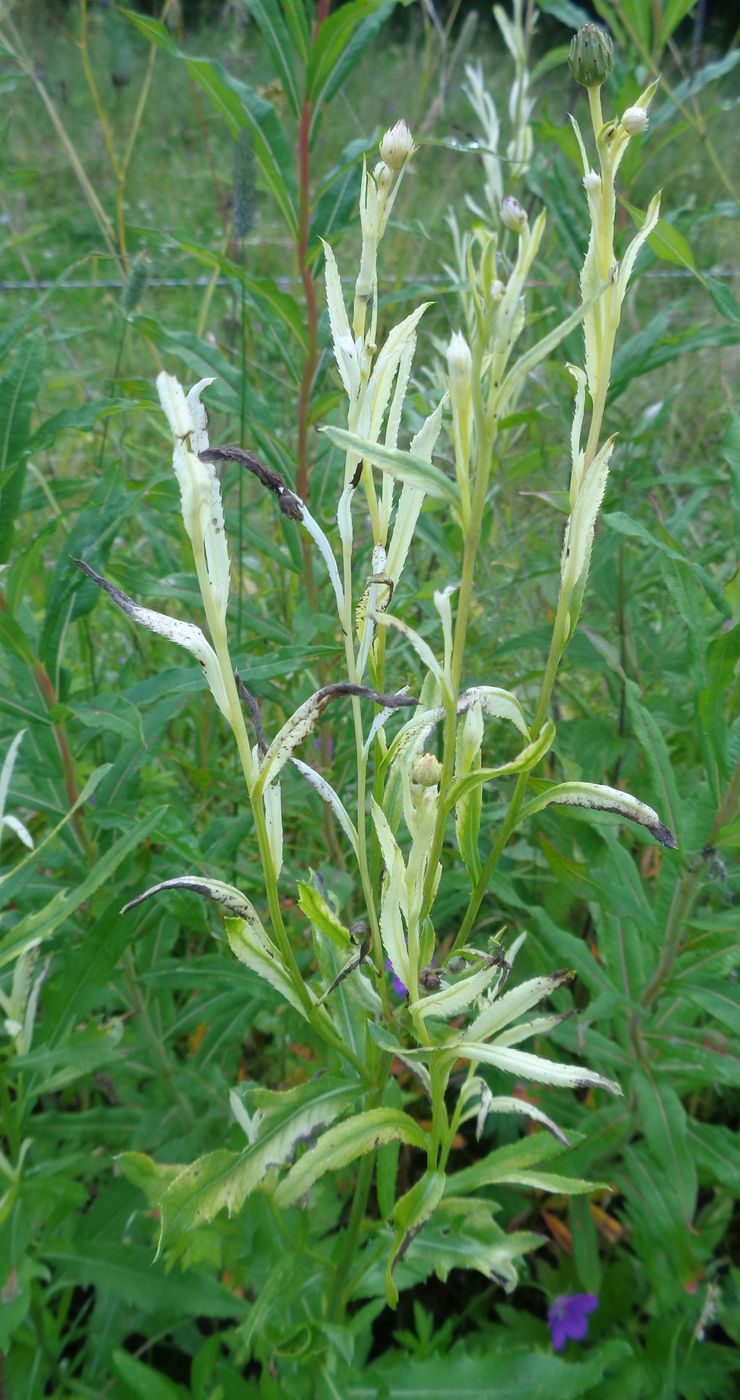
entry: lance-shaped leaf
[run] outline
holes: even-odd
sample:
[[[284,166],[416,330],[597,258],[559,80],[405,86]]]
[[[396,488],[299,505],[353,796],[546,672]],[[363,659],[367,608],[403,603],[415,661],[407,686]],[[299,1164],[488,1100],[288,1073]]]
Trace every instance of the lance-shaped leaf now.
[[[658,222],[660,214],[661,195],[659,191],[651,201],[646,212],[644,221],[641,227],[630,243],[620,264],[617,283],[620,301],[624,299],[629,281],[639,252]]]
[[[185,889],[211,900],[220,906],[230,915],[239,917],[250,923],[260,921],[250,901],[235,887],[219,881],[192,875],[185,875],[166,880],[151,887],[125,905],[121,911],[123,915],[162,891],[172,889]]]
[[[325,257],[325,278],[327,305],[335,359],[345,391],[351,403],[355,402],[359,394],[361,385],[360,358],[361,342],[357,342],[352,335],[343,295],[340,275],[331,245],[322,240]]]
[[[534,1006],[561,987],[573,981],[574,973],[567,968],[549,975],[528,980],[497,998],[484,1008],[466,1032],[466,1038],[475,1041],[482,1040],[503,1029]]]
[[[552,804],[574,805],[597,811],[604,811],[634,822],[646,828],[660,844],[671,849],[677,849],[676,838],[654,810],[626,792],[603,785],[578,782],[567,782],[555,785],[528,802],[521,812],[519,821],[523,821]]]
[[[278,1187],[274,1198],[277,1205],[287,1206],[299,1203],[317,1180],[327,1172],[339,1170],[358,1158],[388,1142],[398,1140],[423,1150],[428,1147],[427,1135],[411,1117],[400,1110],[384,1107],[365,1111],[328,1130],[310,1150],[294,1165]]]
[[[587,1069],[545,1059],[527,1052],[506,1048],[498,1048],[496,1044],[471,1043],[466,1041],[455,1046],[445,1045],[444,1051],[474,1062],[489,1064],[507,1073],[540,1083],[573,1088],[599,1087],[617,1095],[623,1092],[617,1083]]]
[[[406,318],[391,329],[378,355],[363,399],[361,416],[358,425],[358,434],[377,444],[394,380],[405,351],[411,341],[415,339],[415,329],[428,304],[421,304]]]
[[[127,616],[149,630],[170,640],[189,651],[201,666],[212,694],[225,718],[230,721],[230,714],[223,681],[215,651],[198,626],[140,606],[121,590],[100,575],[82,560],[73,560],[82,571],[105,591]]]
[[[426,492],[426,488],[404,482],[396,512],[393,529],[388,549],[387,572],[395,584],[399,582],[406,560]],[[441,427],[443,411],[448,398],[446,393],[431,415],[427,417],[411,443],[410,450],[412,455],[430,463],[432,455]],[[392,484],[393,477],[387,473],[383,480]],[[389,444],[395,448],[395,439]]]
[[[506,1047],[519,1044],[524,1040],[536,1036],[548,1036],[554,1028],[570,1017],[571,1011],[560,1014],[553,1014],[548,1016],[538,1017],[530,1021],[519,1023],[496,1035],[495,1041],[496,1047]]]
[[[160,1195],[161,1226],[160,1247],[169,1239],[213,1218],[224,1208],[231,1215],[238,1211],[251,1193],[264,1185],[267,1174],[291,1161],[299,1144],[306,1141],[352,1106],[357,1097],[357,1085],[325,1076],[271,1097],[271,1107],[262,1117],[256,1141],[239,1153],[221,1149],[205,1155],[180,1171]]]
[[[308,1021],[308,1015],[305,1007],[281,961],[279,954],[255,914],[256,923],[239,918],[226,919],[226,930],[230,946],[237,959],[268,983],[297,1011]],[[310,1001],[315,1003],[316,999],[310,988],[305,988]]]
[[[580,582],[582,592],[588,572],[597,518],[606,487],[610,462],[616,440],[613,435],[603,446],[581,477],[574,506],[565,529],[561,566],[562,591],[568,597]]]
[[[220,618],[225,618],[229,592],[230,570],[220,486],[213,465],[199,455],[207,453],[209,447],[206,410],[200,399],[203,390],[214,382],[213,378],[201,379],[186,395],[175,377],[162,371],[156,380],[161,405],[173,435],[173,467],[180,489],[182,518],[196,557],[203,551],[212,595]]]
[[[446,501],[452,505],[459,505],[457,485],[421,456],[369,440],[339,427],[328,426],[322,429],[333,443],[346,452],[352,452],[360,459],[365,460],[396,478],[422,490],[429,495]]]
[[[551,746],[555,736],[555,726],[551,720],[547,719],[537,740],[527,746],[512,760],[495,768],[478,769],[453,783],[445,798],[445,805],[450,808],[481,784],[499,777],[530,770],[538,765]]]
[[[500,966],[493,962],[490,966],[486,966],[457,982],[447,986],[409,1005],[409,1012],[423,1018],[432,1017],[447,1019],[458,1014],[484,993],[491,983],[500,973]]]
[[[408,1251],[409,1264],[419,1265],[428,1257],[430,1270],[445,1282],[453,1268],[474,1269],[490,1280],[495,1278],[509,1293],[518,1282],[515,1261],[525,1253],[546,1242],[546,1237],[532,1232],[505,1232],[493,1217],[494,1203],[480,1199],[463,1199],[446,1195],[437,1208],[434,1217]]]
[[[405,986],[409,985],[409,963],[408,950],[405,936],[402,911],[407,908],[407,895],[404,862],[399,851],[393,859],[389,872],[389,877],[382,894],[380,921],[380,929],[383,946],[395,974]]]
[[[546,1128],[560,1144],[566,1147],[571,1145],[567,1136],[555,1121],[536,1105],[522,1098],[510,1096],[494,1096],[484,1081],[479,1079],[480,1104],[464,1114],[461,1118],[461,1123],[472,1116],[476,1117],[476,1138],[480,1140],[488,1115],[497,1113],[524,1116]]]
[[[352,940],[349,931],[341,922],[316,888],[303,882],[298,882],[298,906],[316,929],[317,929],[343,952],[351,948]]]
[[[444,1193],[445,1173],[440,1171],[427,1171],[408,1192],[397,1201],[393,1211],[394,1238],[386,1269],[385,1286],[386,1301],[390,1307],[395,1308],[398,1302],[398,1290],[393,1279],[393,1271],[396,1264],[401,1260],[411,1244],[434,1213]]]

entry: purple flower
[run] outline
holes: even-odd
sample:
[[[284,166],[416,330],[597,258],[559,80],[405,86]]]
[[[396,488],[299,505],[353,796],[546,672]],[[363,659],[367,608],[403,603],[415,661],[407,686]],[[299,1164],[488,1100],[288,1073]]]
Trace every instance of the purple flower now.
[[[409,995],[406,987],[400,979],[395,973],[391,959],[385,958],[385,968],[392,973],[392,986],[396,995],[401,998],[405,998]]]
[[[551,1333],[553,1349],[557,1351],[561,1351],[567,1340],[584,1341],[588,1331],[588,1315],[598,1308],[598,1296],[587,1293],[562,1295],[554,1300],[548,1312],[548,1323]]]

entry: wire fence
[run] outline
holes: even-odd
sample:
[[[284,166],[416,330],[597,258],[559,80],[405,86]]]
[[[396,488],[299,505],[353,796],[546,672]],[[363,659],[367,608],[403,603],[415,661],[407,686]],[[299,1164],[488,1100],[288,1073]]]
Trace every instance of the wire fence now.
[[[10,279],[0,282],[0,292],[35,291],[55,290],[60,291],[72,291],[81,290],[96,291],[101,289],[122,291],[127,284],[125,279],[113,278],[93,279],[72,279],[62,282],[51,279]],[[206,276],[192,278],[182,277],[148,277],[147,288],[191,288],[208,286],[212,279]],[[689,269],[673,268],[669,269],[652,269],[643,275],[655,280],[689,280],[698,276]],[[711,269],[702,269],[700,275],[722,280],[732,280],[740,276],[740,269],[722,267]],[[401,278],[403,282],[413,284],[423,280],[424,284],[441,285],[451,285],[449,277],[440,274],[427,276],[422,279],[412,276]],[[271,279],[281,290],[288,291],[295,285],[295,279],[279,277]],[[215,281],[218,286],[233,286],[234,277],[221,276]],[[344,278],[345,283],[350,285],[354,279]]]

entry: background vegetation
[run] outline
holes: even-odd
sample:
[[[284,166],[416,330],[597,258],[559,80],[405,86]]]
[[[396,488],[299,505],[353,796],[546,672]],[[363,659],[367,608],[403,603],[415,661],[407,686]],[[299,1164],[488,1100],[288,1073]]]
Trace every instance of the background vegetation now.
[[[211,374],[220,441],[240,441],[309,492],[314,515],[331,525],[338,456],[315,430],[339,408],[321,289],[318,237],[330,236],[346,268],[356,265],[359,164],[389,122],[406,115],[421,146],[382,250],[383,316],[430,298],[408,428],[414,432],[428,410],[441,351],[460,320],[446,212],[482,195],[479,154],[465,148],[478,133],[461,87],[465,62],[482,55],[489,86],[505,111],[511,73],[494,28],[468,6],[368,9],[361,40],[329,94],[307,171],[295,168],[301,121],[249,5],[169,6],[168,53],[114,5],[2,6],[2,324],[0,328],[0,757],[25,730],[0,808],[23,823],[38,852],[32,861],[17,826],[2,827],[0,1269],[0,1393],[22,1400],[48,1395],[214,1399],[304,1393],[301,1375],[316,1358],[327,1394],[654,1397],[718,1400],[735,1393],[740,1314],[732,1216],[738,1180],[736,919],[738,582],[731,546],[740,482],[740,431],[729,393],[739,325],[731,278],[737,200],[731,163],[738,50],[710,15],[697,49],[690,5],[605,0],[597,9],[621,44],[609,101],[620,112],[653,68],[665,75],[640,156],[622,166],[622,230],[660,185],[665,219],[642,257],[624,315],[606,426],[620,433],[581,631],[569,651],[556,702],[562,777],[603,780],[653,800],[680,839],[674,854],[612,824],[541,813],[508,849],[480,927],[530,933],[520,960],[526,975],[573,966],[575,1015],[556,1031],[557,1046],[621,1081],[623,1102],[537,1090],[574,1141],[557,1168],[610,1182],[612,1191],[572,1200],[529,1188],[500,1188],[501,1224],[545,1235],[512,1296],[478,1274],[433,1276],[433,1260],[409,1268],[395,1315],[374,1285],[345,1327],[320,1326],[313,1306],[312,1249],[348,1207],[353,1174],[316,1190],[295,1254],[288,1255],[280,1221],[260,1193],[234,1219],[222,1214],[155,1261],[156,1220],[115,1159],[132,1148],[175,1163],[239,1138],[227,1092],[238,1084],[301,1085],[316,1069],[316,1048],[301,1023],[231,956],[211,912],[186,894],[118,916],[128,898],[177,870],[206,869],[252,892],[261,888],[233,755],[197,674],[155,638],[142,639],[74,569],[82,555],[148,605],[191,616],[199,604],[180,530],[177,488],[152,382],[163,364],[187,381]],[[541,666],[556,587],[568,424],[565,354],[540,372],[508,427],[486,521],[467,682],[490,680],[524,693]],[[238,568],[235,663],[275,725],[320,684],[345,675],[335,620],[307,566],[294,524],[228,474],[223,492]],[[549,209],[544,278],[532,291],[536,311],[569,309],[586,240],[586,216],[568,113],[582,101],[565,68],[565,48],[581,7],[556,0],[542,7],[533,57],[536,104],[528,202]],[[286,175],[305,196],[305,219],[290,237],[249,126],[208,96],[207,69],[177,55],[214,59],[259,96],[284,136]],[[351,916],[360,905],[321,803],[294,784],[283,795],[289,878],[317,870]],[[425,628],[433,592],[459,570],[445,513],[429,508],[421,518],[422,552],[404,582]],[[588,1342],[554,1356],[545,1317],[556,1296],[597,1294]],[[337,707],[316,756],[340,790],[351,767],[351,732]],[[452,878],[442,921],[453,934],[465,897]],[[487,1127],[487,1147],[520,1140],[520,1127]],[[461,1167],[481,1151],[467,1128],[456,1145]],[[303,934],[285,878],[285,906],[300,951]],[[411,653],[392,684],[417,684]],[[496,794],[486,821],[500,819],[505,796]]]

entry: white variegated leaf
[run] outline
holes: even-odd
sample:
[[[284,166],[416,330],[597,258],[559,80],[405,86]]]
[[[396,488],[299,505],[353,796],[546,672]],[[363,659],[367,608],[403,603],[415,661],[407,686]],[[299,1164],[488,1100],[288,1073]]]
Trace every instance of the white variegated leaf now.
[[[520,816],[521,822],[552,804],[574,805],[597,811],[605,811],[635,822],[648,830],[660,844],[672,849],[677,847],[676,838],[654,810],[626,792],[605,785],[577,782],[567,782],[553,786],[527,803]]]
[[[559,988],[573,980],[574,974],[569,970],[562,970],[547,976],[531,979],[508,991],[484,1008],[466,1032],[466,1038],[472,1041],[480,1041],[502,1030],[518,1017],[523,1014]],[[512,956],[510,952],[507,959],[511,964]]]
[[[496,964],[484,968],[409,1005],[409,1013],[417,1014],[422,1018],[432,1017],[447,1019],[457,1015],[483,994],[493,980],[499,976],[500,970]]]
[[[197,659],[204,673],[210,689],[221,711],[230,723],[230,712],[219,664],[214,650],[198,626],[137,605],[131,598],[100,575],[83,561],[75,560],[84,573],[100,586],[131,619],[155,633],[163,636],[189,651]]]
[[[321,1136],[315,1146],[309,1149],[290,1170],[277,1189],[274,1200],[279,1207],[294,1205],[301,1201],[317,1180],[328,1171],[336,1171],[365,1154],[390,1141],[403,1141],[422,1150],[427,1146],[426,1134],[412,1118],[398,1109],[384,1107],[365,1111],[350,1118],[330,1129]]]
[[[240,918],[230,918],[225,921],[229,944],[236,958],[275,989],[303,1018],[309,1020],[304,1005],[282,964],[279,954],[263,930],[259,932],[254,925]],[[316,999],[311,989],[307,988],[310,1000],[315,1003]]]
[[[262,927],[256,912],[248,899],[238,888],[220,881],[193,875],[184,875],[165,880],[149,888],[122,908],[121,913],[126,913],[162,891],[172,889],[182,889],[195,893],[216,903],[232,916],[237,916],[261,929]]]
[[[323,776],[307,764],[293,756],[290,760],[294,766],[319,794],[324,802],[331,807],[341,827],[355,852],[358,848],[358,838],[357,831],[337,793]],[[390,709],[381,713],[392,714],[394,710]]]
[[[581,1066],[573,1066],[548,1060],[530,1053],[483,1043],[473,1044],[466,1041],[454,1047],[445,1046],[445,1052],[449,1051],[460,1058],[490,1065],[516,1077],[563,1087],[582,1088],[599,1087],[619,1096],[623,1092],[617,1083]]]

